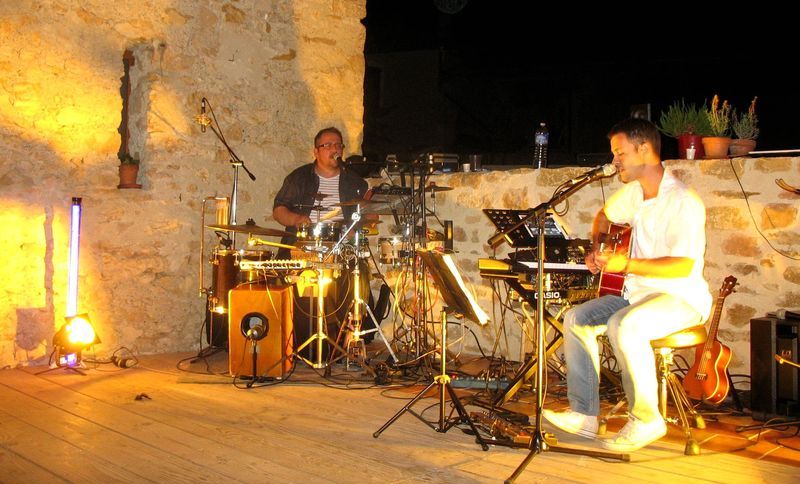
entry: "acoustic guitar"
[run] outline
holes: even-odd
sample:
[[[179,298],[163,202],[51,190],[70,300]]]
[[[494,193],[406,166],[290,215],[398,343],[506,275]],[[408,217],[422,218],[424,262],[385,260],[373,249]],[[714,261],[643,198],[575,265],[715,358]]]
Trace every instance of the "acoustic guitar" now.
[[[609,228],[608,233],[601,235],[599,251],[606,254],[621,254],[630,255],[631,233],[631,226],[616,224],[611,224]],[[600,277],[597,296],[612,295],[621,296],[625,279],[625,274],[621,273],[608,273],[604,271],[600,273]]]
[[[717,405],[724,401],[730,391],[727,369],[732,357],[731,349],[717,340],[720,318],[725,298],[732,292],[737,284],[737,279],[731,275],[725,279],[720,289],[714,305],[714,310],[706,342],[697,348],[694,363],[683,380],[683,387],[689,398]]]

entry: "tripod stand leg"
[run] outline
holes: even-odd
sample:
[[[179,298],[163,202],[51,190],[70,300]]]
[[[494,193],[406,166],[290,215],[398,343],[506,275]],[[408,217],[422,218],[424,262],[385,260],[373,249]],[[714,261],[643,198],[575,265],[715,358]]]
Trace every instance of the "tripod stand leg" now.
[[[374,326],[374,329],[368,331],[375,331],[383,342],[394,362],[398,362],[397,358],[389,342],[383,334],[377,321],[369,305],[366,305],[365,307],[367,311]]]
[[[80,369],[74,367],[66,366],[55,366],[35,373],[36,376],[43,374],[51,372],[58,370],[62,370],[69,371],[76,373],[83,376],[87,376],[85,372]]]
[[[489,447],[480,434],[469,416],[460,400],[456,394],[450,383],[445,383],[444,385],[449,393],[451,401],[455,407],[459,416],[459,419],[453,421],[443,431],[447,430],[458,423],[459,421],[463,421],[467,423],[474,434],[476,438],[476,443],[478,443],[484,451],[488,451]],[[441,414],[445,413],[444,412],[443,398],[442,397]]]
[[[520,464],[514,471],[510,477],[503,482],[509,484],[514,482],[524,471],[535,456],[537,454],[541,452],[542,450],[538,448],[538,442],[537,447],[533,448],[528,454],[525,458]],[[532,443],[533,446],[533,440]]]
[[[406,412],[410,411],[411,407],[425,395],[433,386],[437,384],[437,381],[434,380],[424,389],[420,392],[410,401],[404,406],[393,416],[379,429],[373,433],[373,438],[378,438],[382,432],[388,428],[392,424],[401,416]]]

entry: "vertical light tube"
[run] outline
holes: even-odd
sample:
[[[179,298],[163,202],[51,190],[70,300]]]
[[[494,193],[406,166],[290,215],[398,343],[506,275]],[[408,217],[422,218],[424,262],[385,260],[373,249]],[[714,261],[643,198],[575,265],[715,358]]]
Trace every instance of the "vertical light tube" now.
[[[68,271],[68,285],[67,292],[66,317],[76,316],[77,312],[78,290],[79,254],[80,233],[81,211],[81,203],[82,199],[78,197],[72,197],[71,215],[70,236]]]

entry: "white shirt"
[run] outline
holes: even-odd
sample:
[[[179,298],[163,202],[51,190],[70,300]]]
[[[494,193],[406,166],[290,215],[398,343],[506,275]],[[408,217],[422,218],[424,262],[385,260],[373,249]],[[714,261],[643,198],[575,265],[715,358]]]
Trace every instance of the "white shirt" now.
[[[643,189],[637,180],[625,185],[608,200],[604,208],[607,218],[614,223],[627,223],[633,227],[631,258],[686,257],[694,260],[692,271],[687,277],[675,278],[664,278],[627,274],[625,282],[625,296],[632,304],[653,293],[666,293],[682,299],[699,312],[705,320],[709,317],[712,300],[707,283],[703,277],[704,257],[706,243],[705,230],[706,214],[704,204],[697,194],[678,180],[666,170],[659,186],[657,197],[644,201]]]

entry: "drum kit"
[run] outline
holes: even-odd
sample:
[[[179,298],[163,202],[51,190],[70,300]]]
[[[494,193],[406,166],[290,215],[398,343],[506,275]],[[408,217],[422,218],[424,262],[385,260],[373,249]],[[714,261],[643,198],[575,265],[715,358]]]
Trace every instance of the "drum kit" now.
[[[216,223],[206,223],[203,213],[203,227],[214,231],[218,237],[218,243],[207,256],[201,239],[200,293],[207,298],[206,336],[209,346],[224,349],[228,343],[228,292],[246,285],[276,285],[296,284],[300,296],[307,295],[316,298],[316,333],[304,342],[297,341],[292,355],[315,368],[327,368],[335,361],[346,357],[347,367],[355,359],[365,369],[370,370],[365,363],[364,335],[374,332],[382,339],[395,362],[397,357],[379,328],[380,323],[366,301],[369,290],[369,260],[372,259],[375,269],[406,270],[414,264],[415,247],[424,247],[416,239],[435,240],[437,232],[419,228],[418,200],[428,195],[435,201],[436,193],[453,189],[432,184],[417,192],[416,202],[403,187],[385,187],[375,190],[373,199],[348,200],[328,206],[321,204],[326,195],[318,194],[310,210],[317,211],[317,223],[303,224],[293,233],[280,229],[257,225],[251,218],[245,224],[228,224],[218,208]],[[326,283],[342,276],[352,279],[348,296],[351,300],[338,303],[349,309],[340,325],[339,337],[335,340],[326,334],[324,298],[327,291]],[[331,220],[342,208],[356,205],[352,223]],[[391,216],[396,224],[388,230],[388,236],[379,237],[378,225],[382,216]],[[310,361],[299,354],[307,346],[317,349],[315,361]],[[247,235],[247,249],[235,247],[235,234]],[[204,287],[204,263],[210,264],[211,286]],[[326,342],[332,350],[327,362],[322,360],[322,347]],[[278,249],[288,249],[290,259],[276,259]],[[269,238],[293,238],[297,241],[291,245],[274,241]],[[371,323],[373,328],[362,329],[363,323]],[[225,202],[217,196],[213,200]]]

